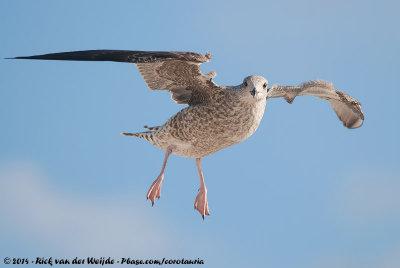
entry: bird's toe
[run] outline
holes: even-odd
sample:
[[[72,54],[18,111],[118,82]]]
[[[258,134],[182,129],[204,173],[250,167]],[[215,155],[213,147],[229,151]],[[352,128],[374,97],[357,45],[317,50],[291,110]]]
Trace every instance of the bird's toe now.
[[[201,215],[204,220],[204,215],[210,215],[208,206],[207,197],[207,192],[200,189],[200,191],[195,200],[194,207]]]

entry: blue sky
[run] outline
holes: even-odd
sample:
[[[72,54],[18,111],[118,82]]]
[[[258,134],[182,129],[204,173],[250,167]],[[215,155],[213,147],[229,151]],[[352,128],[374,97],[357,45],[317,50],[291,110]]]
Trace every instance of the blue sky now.
[[[175,105],[168,93],[149,91],[133,64],[94,62],[18,61],[0,60],[0,204],[1,222],[0,257],[71,256],[86,256],[200,258],[205,260],[205,267],[243,267],[248,264],[257,267],[400,267],[400,161],[399,91],[398,81],[400,66],[399,4],[392,1],[248,1],[239,4],[228,1],[206,1],[189,3],[185,1],[4,1],[0,3],[0,58],[66,51],[93,49],[168,50],[212,52],[214,60],[201,66],[204,72],[217,70],[216,84],[237,85],[248,75],[263,75],[271,84],[295,85],[311,79],[322,79],[333,82],[337,89],[343,90],[361,102],[366,118],[363,127],[353,130],[344,128],[327,102],[310,97],[298,97],[291,106],[282,99],[269,99],[263,120],[257,132],[248,140],[203,159],[202,165],[208,192],[210,215],[204,222],[192,206],[200,184],[194,160],[171,156],[167,166],[161,197],[153,208],[144,196],[159,172],[165,153],[142,140],[120,136],[120,132],[139,131],[143,125],[160,125],[184,106]]]

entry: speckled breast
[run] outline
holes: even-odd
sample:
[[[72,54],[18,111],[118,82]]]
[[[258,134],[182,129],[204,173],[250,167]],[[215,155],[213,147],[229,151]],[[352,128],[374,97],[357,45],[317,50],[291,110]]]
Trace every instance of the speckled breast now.
[[[266,100],[262,100],[254,104],[241,103],[236,100],[212,105],[200,105],[190,106],[182,110],[172,117],[155,133],[153,145],[165,151],[169,145],[174,145],[173,154],[190,158],[198,158],[206,156],[216,152],[222,149],[240,142],[251,136],[257,128],[263,116],[266,104]]]

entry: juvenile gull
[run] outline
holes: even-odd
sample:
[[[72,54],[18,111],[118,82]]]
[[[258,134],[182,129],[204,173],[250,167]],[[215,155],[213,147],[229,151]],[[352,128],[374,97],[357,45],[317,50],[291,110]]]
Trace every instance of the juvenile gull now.
[[[201,159],[222,149],[240,142],[248,138],[256,131],[263,116],[267,98],[283,97],[288,103],[292,103],[295,97],[299,95],[311,95],[328,101],[345,127],[352,129],[359,127],[363,124],[364,118],[360,103],[345,93],[335,89],[331,83],[319,80],[306,82],[297,86],[285,86],[275,85],[268,89],[268,81],[260,76],[249,76],[244,79],[242,84],[235,86],[222,86],[215,84],[212,79],[217,75],[214,71],[204,74],[200,69],[200,64],[211,60],[210,51],[203,55],[190,52],[159,52],[116,50],[90,50],[82,51],[68,52],[13,58],[18,59],[63,60],[82,61],[109,61],[135,63],[150,90],[165,90],[171,92],[173,100],[179,104],[189,105],[180,111],[161,126],[149,127],[145,125],[146,131],[135,133],[121,133],[126,136],[134,136],[144,139],[166,152],[161,172],[148,191],[147,198],[154,204],[155,198],[159,198],[161,194],[161,186],[168,157],[172,154],[195,159],[200,179],[200,188],[194,204],[195,209],[199,211],[202,217],[209,214],[207,198],[207,192],[201,168]]]

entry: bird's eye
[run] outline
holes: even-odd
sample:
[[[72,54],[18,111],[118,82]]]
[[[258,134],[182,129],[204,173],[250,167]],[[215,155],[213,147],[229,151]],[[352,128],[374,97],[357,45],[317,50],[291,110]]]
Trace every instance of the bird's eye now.
[[[264,90],[267,86],[267,84],[265,82],[263,85]]]
[[[249,86],[248,85],[247,81],[245,81],[244,84],[245,87]]]

